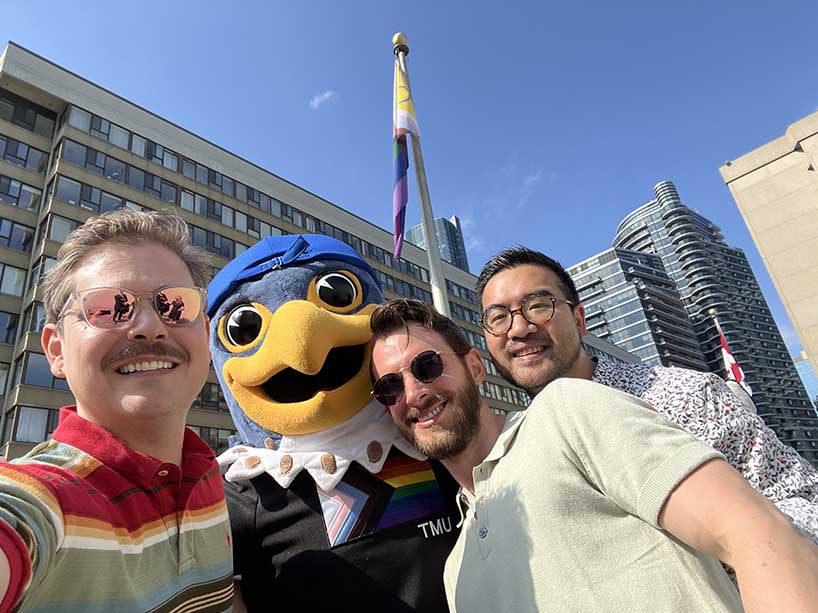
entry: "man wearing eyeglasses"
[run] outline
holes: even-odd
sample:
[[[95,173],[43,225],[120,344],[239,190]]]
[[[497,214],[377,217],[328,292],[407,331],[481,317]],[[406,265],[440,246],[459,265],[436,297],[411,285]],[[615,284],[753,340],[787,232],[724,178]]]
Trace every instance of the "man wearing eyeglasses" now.
[[[470,347],[457,325],[422,302],[398,299],[378,308],[371,318],[373,391],[407,439],[428,456],[440,460],[462,487],[458,502],[465,509],[460,536],[446,564],[444,582],[451,611],[741,611],[813,611],[818,600],[818,547],[796,532],[783,515],[724,462],[720,453],[673,425],[632,396],[577,378],[562,378],[543,389],[528,410],[507,419],[492,412],[476,391],[486,375],[480,353]],[[718,562],[719,558],[736,568],[742,601]],[[571,314],[566,304],[555,305],[554,318]]]
[[[525,389],[532,397],[559,377],[584,378],[638,396],[660,414],[716,449],[758,491],[770,500],[799,528],[818,542],[818,471],[794,450],[780,441],[776,435],[718,375],[677,368],[626,363],[604,354],[592,360],[583,349],[581,337],[587,333],[584,310],[572,279],[560,264],[544,254],[522,247],[514,247],[500,252],[485,265],[476,285],[484,308],[482,319],[487,346],[497,370],[507,380]]]
[[[17,610],[114,611],[229,610],[232,599],[232,558],[229,527],[220,473],[211,449],[184,424],[189,408],[206,380],[209,366],[207,317],[203,314],[204,292],[211,270],[207,255],[190,245],[186,223],[175,216],[151,212],[119,211],[88,220],[67,238],[44,285],[46,319],[41,341],[54,376],[66,378],[77,404],[63,409],[54,436],[21,459],[0,465],[0,611]],[[181,304],[172,318],[162,306],[161,295],[177,296]]]

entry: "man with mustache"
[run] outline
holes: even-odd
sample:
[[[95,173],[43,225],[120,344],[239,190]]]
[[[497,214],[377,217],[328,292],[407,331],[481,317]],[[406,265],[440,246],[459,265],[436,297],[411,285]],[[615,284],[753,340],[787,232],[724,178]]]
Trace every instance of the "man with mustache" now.
[[[232,557],[229,527],[220,472],[209,446],[184,425],[189,408],[206,380],[209,366],[207,318],[203,311],[205,290],[212,269],[206,254],[190,245],[185,221],[169,214],[123,210],[90,219],[67,238],[43,286],[46,320],[41,339],[53,376],[67,379],[77,405],[63,408],[54,436],[21,459],[0,465],[0,611],[59,608],[66,611],[114,610],[118,611],[229,610],[232,599]],[[170,318],[157,300],[161,294],[181,295],[185,304],[178,317]]]
[[[625,363],[605,354],[593,359],[583,349],[581,337],[587,333],[584,310],[572,279],[559,263],[542,253],[523,247],[513,247],[500,252],[485,265],[479,276],[476,287],[484,309],[482,319],[488,350],[498,371],[506,380],[525,389],[532,397],[559,377],[584,378],[638,396],[660,414],[719,451],[732,466],[742,474],[751,486],[774,503],[799,528],[818,542],[818,471],[792,448],[784,444],[741,398],[728,388],[718,375],[677,368]]]
[[[441,461],[461,486],[458,502],[465,510],[461,533],[446,565],[444,581],[451,611],[740,611],[813,611],[818,600],[818,547],[797,532],[776,508],[747,484],[716,451],[656,414],[634,397],[582,379],[561,378],[545,388],[526,411],[509,418],[494,414],[476,391],[486,375],[481,357],[454,323],[420,301],[396,300],[379,307],[371,317],[373,395],[385,406],[405,437],[424,453]],[[741,600],[717,560],[736,568]]]

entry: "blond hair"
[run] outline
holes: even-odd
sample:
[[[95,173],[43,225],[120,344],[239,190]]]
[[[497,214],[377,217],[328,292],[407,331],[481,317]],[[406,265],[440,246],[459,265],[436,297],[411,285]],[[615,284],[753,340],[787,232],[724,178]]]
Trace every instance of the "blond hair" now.
[[[155,211],[136,211],[122,209],[90,218],[71,233],[59,250],[56,264],[47,274],[44,281],[44,304],[47,323],[55,323],[75,287],[75,274],[85,261],[96,252],[97,248],[107,243],[115,243],[127,245],[158,244],[165,247],[177,255],[186,265],[196,286],[206,287],[212,275],[210,258],[206,252],[190,244],[188,224],[175,214]]]

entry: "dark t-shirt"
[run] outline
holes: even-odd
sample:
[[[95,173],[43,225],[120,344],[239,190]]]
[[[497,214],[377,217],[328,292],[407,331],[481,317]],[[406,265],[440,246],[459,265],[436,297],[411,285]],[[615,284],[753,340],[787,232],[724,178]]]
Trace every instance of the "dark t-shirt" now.
[[[235,573],[241,576],[241,590],[249,611],[280,610],[282,606],[296,606],[295,611],[310,612],[443,612],[447,610],[442,578],[444,563],[457,538],[456,483],[442,466],[435,462],[417,462],[393,449],[382,472],[374,476],[356,463],[352,464],[336,490],[362,493],[367,502],[356,512],[357,520],[343,542],[335,535],[337,545],[331,546],[316,485],[307,472],[300,473],[286,490],[265,473],[251,480],[225,484],[234,541]],[[395,470],[396,465],[403,467],[403,474]]]

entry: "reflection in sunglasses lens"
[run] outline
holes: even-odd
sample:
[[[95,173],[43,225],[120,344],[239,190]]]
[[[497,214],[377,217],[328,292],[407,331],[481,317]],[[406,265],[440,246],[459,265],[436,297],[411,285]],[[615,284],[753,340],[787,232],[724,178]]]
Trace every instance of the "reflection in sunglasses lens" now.
[[[144,299],[126,290],[111,288],[99,288],[82,294],[81,303],[85,320],[93,327],[104,329],[111,329],[130,322],[135,314],[137,302]],[[189,323],[197,318],[201,307],[201,295],[196,289],[183,287],[163,289],[147,300],[166,325],[179,325]]]

